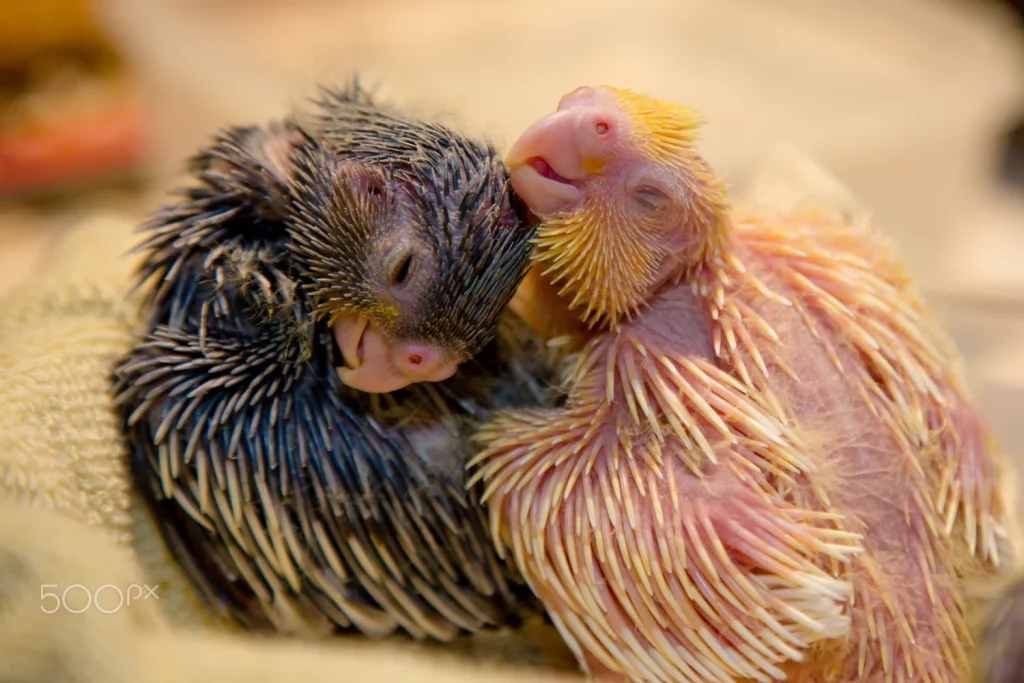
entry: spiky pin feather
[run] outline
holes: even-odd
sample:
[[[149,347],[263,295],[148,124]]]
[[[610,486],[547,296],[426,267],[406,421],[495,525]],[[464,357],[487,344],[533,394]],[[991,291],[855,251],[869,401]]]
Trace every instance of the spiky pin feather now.
[[[516,191],[540,218],[532,278],[556,293],[541,310],[519,302],[532,320],[574,319],[590,330],[568,376],[565,407],[509,411],[481,430],[473,480],[484,483],[493,536],[513,557],[583,666],[594,675],[641,681],[961,681],[968,667],[962,581],[996,573],[1008,550],[992,446],[966,392],[958,354],[929,321],[893,245],[869,227],[810,212],[774,219],[735,215],[720,183],[695,148],[696,112],[620,89],[584,87],[562,98],[557,111],[528,129],[507,155]]]
[[[146,224],[139,284],[146,287],[148,320],[139,343],[116,370],[116,393],[131,450],[133,473],[175,556],[195,581],[210,606],[252,627],[308,634],[338,628],[381,637],[395,632],[444,641],[490,626],[513,623],[531,608],[515,568],[495,555],[483,512],[465,490],[466,434],[495,408],[546,404],[546,359],[534,336],[505,307],[528,267],[532,229],[519,219],[506,168],[492,149],[440,126],[418,123],[377,104],[356,84],[342,91],[327,91],[311,124],[289,120],[266,127],[227,130],[190,165],[197,182]],[[371,345],[386,356],[390,349],[457,359],[463,369],[445,381],[411,383],[408,375],[393,393],[363,393],[349,386],[346,364],[382,369],[389,359],[369,359]]]

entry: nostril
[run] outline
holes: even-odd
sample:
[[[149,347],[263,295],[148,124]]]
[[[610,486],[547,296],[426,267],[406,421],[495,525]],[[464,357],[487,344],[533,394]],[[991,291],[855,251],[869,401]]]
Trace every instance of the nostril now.
[[[407,380],[413,382],[436,382],[443,381],[451,377],[457,370],[458,362],[440,349],[426,344],[415,344],[402,347],[394,357],[394,365],[398,372]]]
[[[614,114],[610,113],[604,108],[598,108],[594,107],[595,111],[591,111],[585,114],[581,120],[582,127],[581,131],[589,131],[593,136],[603,144],[611,139],[615,131]]]
[[[412,378],[422,378],[430,375],[439,364],[440,356],[438,352],[424,345],[405,346],[397,355],[396,362],[402,372]]]

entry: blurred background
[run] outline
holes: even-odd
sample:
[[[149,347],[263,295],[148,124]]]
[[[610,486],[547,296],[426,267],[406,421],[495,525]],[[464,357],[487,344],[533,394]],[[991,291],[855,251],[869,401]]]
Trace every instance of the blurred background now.
[[[98,211],[141,217],[161,203],[187,157],[222,123],[260,123],[303,104],[318,82],[337,82],[357,68],[380,95],[505,146],[532,121],[551,110],[561,94],[585,83],[609,83],[700,106],[708,115],[704,151],[734,185],[781,144],[794,146],[817,158],[872,209],[880,226],[899,239],[924,293],[967,356],[972,387],[1006,448],[1024,465],[1024,26],[1019,1],[1003,0],[434,0],[0,0],[0,298],[11,296],[46,259],[49,246],[80,219]]]

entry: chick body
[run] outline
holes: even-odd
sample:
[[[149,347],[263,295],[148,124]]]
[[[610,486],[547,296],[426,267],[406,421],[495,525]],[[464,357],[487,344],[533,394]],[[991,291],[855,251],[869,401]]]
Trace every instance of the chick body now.
[[[343,91],[326,91],[313,124],[283,121],[264,128],[229,129],[193,160],[196,184],[183,192],[183,201],[160,212],[148,224],[140,286],[148,286],[148,320],[139,343],[116,369],[116,392],[131,452],[132,472],[172,551],[212,608],[252,628],[313,635],[341,629],[379,637],[402,632],[415,638],[446,641],[490,627],[514,624],[536,611],[513,565],[496,558],[483,512],[464,485],[469,430],[497,407],[548,404],[546,353],[516,315],[502,313],[528,264],[531,230],[518,219],[506,170],[492,149],[439,126],[415,122],[373,102],[357,83]],[[427,344],[457,359],[463,368],[447,381],[414,383],[390,393],[363,393],[344,383],[345,345],[357,364],[370,328],[387,342]],[[347,315],[362,321],[356,343],[334,322]],[[393,266],[411,253],[417,259],[401,283]]]
[[[508,154],[515,186],[541,219],[533,280],[547,283],[547,309],[526,311],[539,321],[564,320],[584,344],[572,364],[564,408],[510,411],[481,431],[475,478],[487,486],[492,528],[543,602],[580,661],[592,675],[640,681],[962,681],[969,674],[964,582],[992,576],[1014,559],[1004,528],[1006,511],[998,486],[1001,462],[968,395],[956,350],[928,319],[894,246],[871,227],[812,212],[765,219],[731,212],[723,188],[694,149],[695,112],[614,88],[582,88],[564,97],[557,112],[530,128]],[[552,287],[562,299],[552,306]]]

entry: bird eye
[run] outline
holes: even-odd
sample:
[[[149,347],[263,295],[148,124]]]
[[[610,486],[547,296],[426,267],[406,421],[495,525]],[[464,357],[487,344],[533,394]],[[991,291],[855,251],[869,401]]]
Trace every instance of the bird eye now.
[[[599,136],[603,136],[607,134],[610,128],[607,122],[601,121],[597,121],[595,125],[595,131]]]
[[[640,184],[632,190],[631,196],[641,207],[649,211],[657,210],[667,203],[669,199],[668,195],[658,188],[648,184]]]

